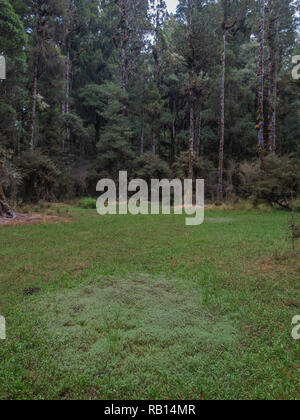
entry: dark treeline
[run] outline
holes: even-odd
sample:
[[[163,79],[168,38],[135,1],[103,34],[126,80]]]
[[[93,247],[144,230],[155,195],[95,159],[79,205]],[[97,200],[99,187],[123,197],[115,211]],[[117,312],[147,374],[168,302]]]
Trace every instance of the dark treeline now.
[[[149,178],[201,176],[205,178],[208,197],[212,200],[232,199],[238,194],[250,195],[250,184],[272,172],[272,181],[287,182],[279,179],[289,167],[288,194],[295,194],[299,183],[300,131],[299,81],[292,78],[292,57],[300,54],[297,32],[299,1],[287,0],[180,0],[176,15],[169,16],[164,0],[0,0],[0,53],[5,56],[7,64],[7,79],[0,81],[0,139],[1,205],[3,214],[5,205],[4,194],[13,200],[59,200],[85,195],[95,195],[96,182],[103,177],[117,178],[119,170],[128,170],[130,176]],[[287,197],[272,200],[288,208]]]

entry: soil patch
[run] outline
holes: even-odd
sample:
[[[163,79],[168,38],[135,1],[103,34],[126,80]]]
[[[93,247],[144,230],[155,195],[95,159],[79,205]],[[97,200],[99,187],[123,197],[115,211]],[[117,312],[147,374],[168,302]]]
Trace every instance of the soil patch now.
[[[4,218],[0,217],[0,227],[7,226],[13,226],[27,224],[51,223],[56,223],[65,222],[69,221],[69,219],[62,217],[56,216],[52,216],[41,214],[34,214],[30,215],[16,214],[16,216],[14,219]]]

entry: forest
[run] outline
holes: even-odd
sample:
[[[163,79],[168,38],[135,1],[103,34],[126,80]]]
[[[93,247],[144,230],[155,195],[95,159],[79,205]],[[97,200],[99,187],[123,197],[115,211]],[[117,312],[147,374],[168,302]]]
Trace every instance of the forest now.
[[[300,126],[299,77],[293,78],[292,72],[298,62],[292,60],[300,55],[299,36],[299,0],[180,0],[175,14],[170,14],[163,0],[8,0],[0,0],[1,53],[6,59],[7,75],[0,83],[1,189],[1,213],[11,215],[5,196],[12,203],[35,202],[42,200],[53,202],[79,197],[96,195],[95,187],[98,180],[104,177],[116,179],[120,170],[127,170],[131,177],[154,178],[205,178],[207,199],[212,202],[235,201],[240,197],[261,200],[288,208],[299,193]],[[257,173],[264,173],[263,181]]]

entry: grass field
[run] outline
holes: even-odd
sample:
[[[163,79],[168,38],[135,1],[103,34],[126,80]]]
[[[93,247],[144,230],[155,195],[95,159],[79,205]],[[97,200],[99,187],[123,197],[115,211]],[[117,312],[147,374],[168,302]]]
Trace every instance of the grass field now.
[[[0,227],[0,314],[5,316],[7,324],[7,341],[0,341],[0,399],[300,399],[300,342],[291,338],[291,319],[300,313],[300,243],[296,244],[298,254],[293,255],[285,239],[288,214],[284,212],[228,211],[213,210],[206,212],[207,222],[199,227],[186,227],[182,216],[98,216],[95,211],[71,208],[72,219],[65,223]]]

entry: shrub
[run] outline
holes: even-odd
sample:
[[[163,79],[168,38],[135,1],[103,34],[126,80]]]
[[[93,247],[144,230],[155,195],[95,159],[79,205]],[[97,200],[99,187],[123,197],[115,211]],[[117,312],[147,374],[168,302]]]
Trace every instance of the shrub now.
[[[0,147],[0,177],[1,185],[6,195],[15,198],[17,194],[18,189],[22,182],[22,175],[16,167],[11,161],[11,153],[6,151]]]
[[[287,156],[279,157],[273,154],[266,156],[264,163],[264,171],[261,175],[258,162],[250,163],[246,162],[240,166],[241,190],[244,197],[252,199],[256,205],[262,200],[272,206],[277,205],[288,210],[292,209],[291,203],[300,195],[300,161],[294,158]]]
[[[73,199],[76,197],[82,197],[90,194],[87,190],[87,184],[88,170],[84,163],[78,163],[74,166],[66,169],[62,167],[61,170],[61,174],[57,181],[57,186],[55,190],[55,196],[59,199],[64,200],[68,200]],[[95,191],[95,185],[94,188]]]
[[[96,209],[96,206],[97,200],[96,200],[93,198],[82,198],[79,203],[79,207],[83,208],[84,209]]]
[[[20,170],[23,177],[22,192],[24,201],[37,202],[41,200],[48,201],[56,201],[55,191],[57,187],[60,172],[56,166],[49,157],[38,151],[29,151],[24,153],[21,157],[19,165]]]
[[[293,200],[290,205],[293,211],[297,213],[300,213],[300,197],[299,199]]]

